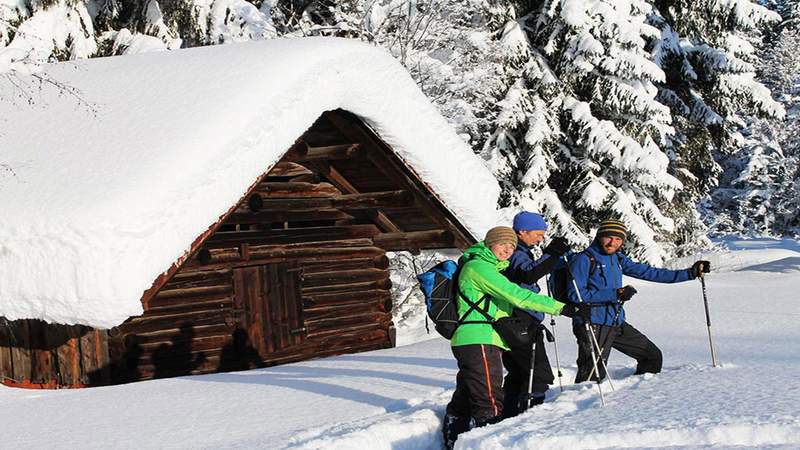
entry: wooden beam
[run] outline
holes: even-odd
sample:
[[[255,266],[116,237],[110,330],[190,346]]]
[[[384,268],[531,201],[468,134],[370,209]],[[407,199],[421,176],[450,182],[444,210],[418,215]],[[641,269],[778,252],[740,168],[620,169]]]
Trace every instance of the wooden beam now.
[[[356,194],[360,193],[337,169],[326,162],[318,161],[313,163],[315,168],[343,193]],[[377,211],[375,219],[376,224],[385,232],[401,232],[402,230],[397,226],[381,211]]]
[[[279,161],[265,176],[265,178],[272,177],[286,177],[291,178],[306,175],[313,175],[313,172],[301,165],[293,162],[285,161]]]
[[[391,191],[341,195],[323,198],[317,197],[282,199],[275,199],[256,193],[252,194],[248,200],[248,205],[251,211],[277,211],[330,208],[358,210],[363,209],[374,209],[389,206],[406,206],[414,201],[413,197],[408,191],[400,190]]]
[[[431,191],[427,187],[420,177],[397,156],[388,145],[384,142],[356,116],[341,110],[324,112],[324,116],[329,120],[351,141],[361,143],[371,151],[364,151],[365,156],[369,159],[400,187],[412,193],[417,200],[417,204],[435,221],[444,229],[452,230],[454,237],[454,245],[463,249],[476,242],[475,238],[471,234],[455,217],[438,197]]]
[[[300,141],[291,148],[284,156],[282,160],[298,163],[299,162],[305,162],[317,160],[333,160],[350,159],[358,153],[360,146],[359,144],[347,144],[318,147],[313,147],[302,141]]]

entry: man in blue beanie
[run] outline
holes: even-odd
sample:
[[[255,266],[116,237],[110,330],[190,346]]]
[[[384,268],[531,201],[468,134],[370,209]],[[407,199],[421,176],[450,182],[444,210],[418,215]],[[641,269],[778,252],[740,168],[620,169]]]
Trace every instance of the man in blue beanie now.
[[[554,381],[552,370],[543,343],[544,328],[541,324],[545,314],[538,312],[515,309],[512,316],[528,324],[528,328],[536,340],[536,354],[534,360],[534,375],[530,401],[523,395],[527,392],[533,354],[531,346],[511,346],[511,351],[503,353],[503,363],[508,372],[504,381],[504,417],[513,417],[524,411],[528,405],[537,405],[543,403],[548,386]],[[556,237],[543,249],[543,255],[536,260],[531,253],[531,248],[543,242],[548,226],[541,214],[526,211],[522,211],[513,218],[513,229],[517,233],[518,241],[516,248],[510,259],[509,267],[503,272],[507,278],[525,288],[537,293],[541,292],[537,281],[552,271],[562,255],[569,251],[569,244],[564,238]]]

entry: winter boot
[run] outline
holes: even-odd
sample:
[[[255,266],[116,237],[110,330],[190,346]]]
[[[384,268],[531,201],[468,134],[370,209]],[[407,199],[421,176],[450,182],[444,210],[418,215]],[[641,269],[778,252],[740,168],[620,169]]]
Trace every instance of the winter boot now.
[[[449,414],[446,414],[443,421],[443,431],[444,450],[452,450],[457,439],[460,434],[470,430],[472,427],[472,419],[468,417],[460,417]]]

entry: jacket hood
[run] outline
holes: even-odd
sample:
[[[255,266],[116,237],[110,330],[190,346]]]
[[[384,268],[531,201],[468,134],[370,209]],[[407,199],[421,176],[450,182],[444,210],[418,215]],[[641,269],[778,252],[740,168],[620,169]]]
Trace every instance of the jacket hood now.
[[[462,257],[464,261],[475,259],[478,259],[493,265],[500,271],[508,267],[510,261],[499,261],[492,251],[485,244],[483,240],[466,249]]]

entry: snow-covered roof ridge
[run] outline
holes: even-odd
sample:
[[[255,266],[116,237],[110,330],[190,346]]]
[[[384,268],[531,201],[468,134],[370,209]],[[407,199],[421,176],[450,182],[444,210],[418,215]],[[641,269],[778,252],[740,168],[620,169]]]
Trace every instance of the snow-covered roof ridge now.
[[[499,188],[495,179],[419,90],[403,67],[386,52],[360,42],[328,38],[306,38],[290,40],[277,40],[98,59],[44,67],[44,74],[80,91],[78,96],[92,108],[48,85],[35,92],[33,105],[11,101],[15,88],[4,79],[0,85],[0,275],[0,315],[9,318],[36,318],[59,323],[79,323],[108,328],[142,312],[140,301],[143,291],[187,251],[194,240],[225,213],[266,169],[278,161],[289,147],[324,111],[341,108],[364,118],[476,236],[492,225]]]

